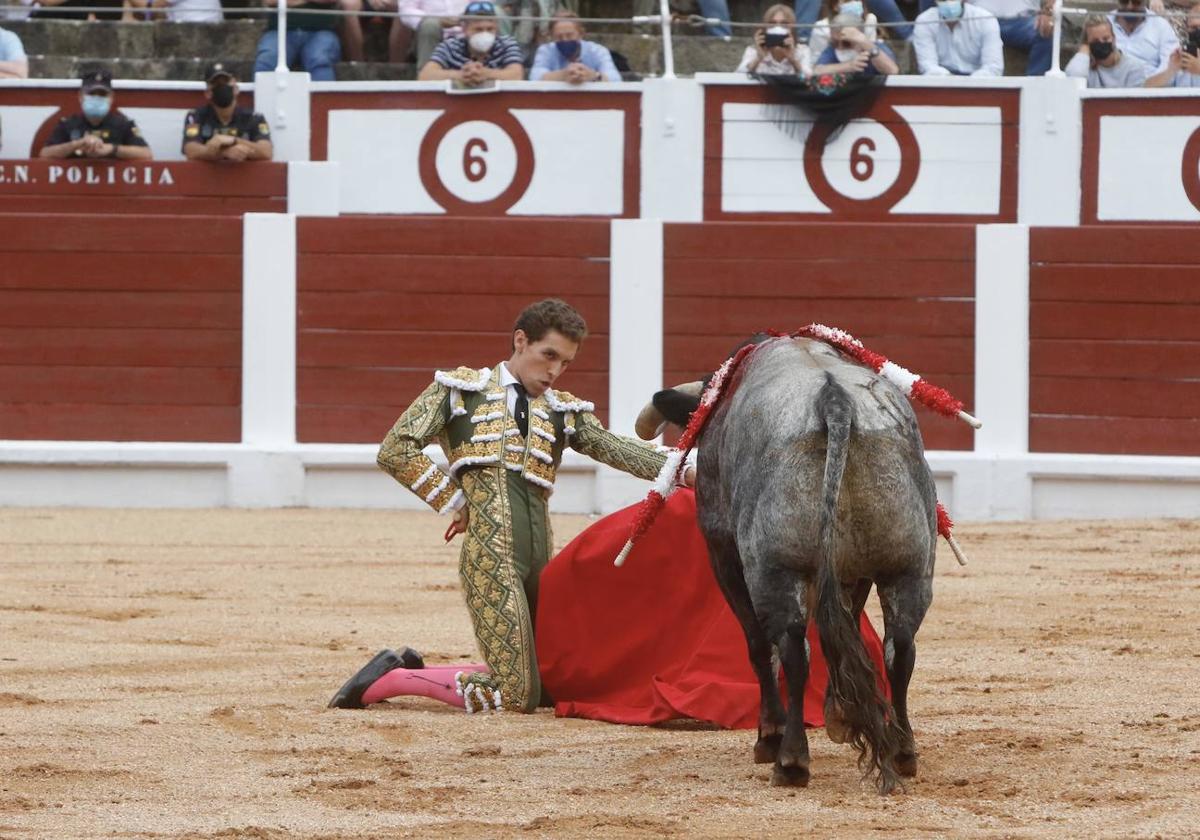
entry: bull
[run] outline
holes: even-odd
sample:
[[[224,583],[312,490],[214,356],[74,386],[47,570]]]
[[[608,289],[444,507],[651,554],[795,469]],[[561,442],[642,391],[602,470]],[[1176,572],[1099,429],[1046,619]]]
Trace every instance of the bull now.
[[[706,540],[716,580],[743,629],[762,697],[754,762],[773,763],[772,784],[806,786],[810,778],[810,753],[802,713],[809,658],[805,632],[810,615],[815,621],[830,674],[825,703],[826,732],[835,743],[849,743],[858,751],[858,765],[883,794],[917,771],[917,753],[908,714],[907,695],[915,660],[915,637],[930,604],[937,532],[935,486],[912,408],[900,391],[883,377],[847,359],[823,342],[800,338],[756,336],[759,346],[742,361],[709,419],[698,448],[696,494],[699,523]],[[859,634],[859,617],[873,584],[877,588],[884,620],[884,659],[892,695],[889,703]],[[664,419],[684,426],[699,402],[695,385],[659,392],[641,418],[643,429]],[[779,662],[786,678],[788,702],[785,710],[777,682]]]

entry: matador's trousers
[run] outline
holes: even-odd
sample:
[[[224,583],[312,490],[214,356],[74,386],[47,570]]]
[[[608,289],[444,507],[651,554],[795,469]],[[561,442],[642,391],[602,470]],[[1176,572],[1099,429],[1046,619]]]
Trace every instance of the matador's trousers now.
[[[541,699],[541,685],[535,649],[534,631],[539,575],[551,557],[552,541],[546,492],[509,469],[492,467],[465,469],[459,476],[469,511],[468,527],[460,557],[460,579],[480,651],[501,691],[505,708],[526,712],[534,711]]]

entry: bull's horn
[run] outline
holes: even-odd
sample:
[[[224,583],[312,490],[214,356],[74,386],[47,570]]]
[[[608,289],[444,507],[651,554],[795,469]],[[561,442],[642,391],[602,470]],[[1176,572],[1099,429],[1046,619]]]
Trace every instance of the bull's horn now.
[[[642,440],[653,440],[662,434],[667,422],[663,415],[654,406],[651,400],[641,411],[635,420],[635,432]],[[671,389],[693,396],[699,396],[702,391],[703,381],[695,381],[678,385]]]

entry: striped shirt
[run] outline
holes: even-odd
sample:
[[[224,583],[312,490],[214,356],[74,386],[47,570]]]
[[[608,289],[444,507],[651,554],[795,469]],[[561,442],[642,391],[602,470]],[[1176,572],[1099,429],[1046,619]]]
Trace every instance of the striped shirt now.
[[[467,39],[463,37],[445,39],[437,45],[430,57],[431,61],[448,70],[459,70],[472,59]],[[499,35],[482,64],[489,69],[499,69],[515,64],[524,64],[524,55],[516,39],[510,36]]]

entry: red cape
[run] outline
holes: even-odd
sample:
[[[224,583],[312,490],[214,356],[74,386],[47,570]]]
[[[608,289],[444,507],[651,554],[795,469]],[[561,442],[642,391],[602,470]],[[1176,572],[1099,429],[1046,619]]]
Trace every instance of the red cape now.
[[[590,526],[553,559],[541,575],[536,632],[537,653],[544,687],[556,701],[557,716],[587,718],[626,724],[651,724],[679,718],[693,718],[731,728],[757,728],[760,690],[750,666],[743,632],[716,584],[696,518],[694,493],[678,489],[620,569],[612,562],[630,534],[637,505],[615,513]],[[828,677],[815,627],[810,621],[807,633],[811,654],[803,717],[809,726],[823,726],[823,699]],[[863,640],[879,674],[885,673],[880,642],[865,613],[860,620]]]

